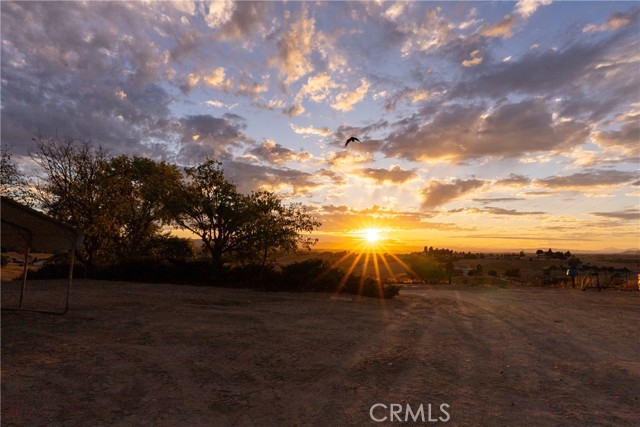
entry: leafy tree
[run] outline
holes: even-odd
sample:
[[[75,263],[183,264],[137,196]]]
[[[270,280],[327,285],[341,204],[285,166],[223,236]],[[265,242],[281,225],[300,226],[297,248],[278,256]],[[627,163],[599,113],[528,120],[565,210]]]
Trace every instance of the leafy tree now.
[[[107,166],[106,177],[113,191],[120,195],[118,203],[114,208],[114,220],[117,224],[117,232],[112,241],[114,254],[118,254],[120,258],[124,258],[138,255],[148,244],[150,239],[159,233],[162,224],[170,223],[171,213],[169,206],[174,193],[180,188],[181,174],[177,167],[163,162],[156,162],[150,159],[138,157],[119,156],[110,160]]]
[[[188,239],[175,236],[166,233],[164,234],[157,234],[148,238],[142,250],[142,254],[155,259],[164,259],[174,261],[185,261],[191,258],[194,254],[192,242]]]
[[[316,240],[301,233],[314,231],[320,224],[308,215],[300,205],[285,205],[275,194],[264,191],[255,192],[247,196],[240,194],[235,185],[226,179],[220,162],[209,159],[197,167],[186,169],[186,180],[172,205],[175,207],[175,222],[180,226],[191,231],[200,237],[216,269],[222,268],[224,257],[233,254],[240,257],[252,259],[254,264],[265,265],[270,257],[279,252],[293,250],[300,245],[310,247]]]
[[[76,141],[71,138],[59,139],[39,136],[34,139],[37,149],[30,157],[39,165],[44,175],[38,184],[36,197],[42,207],[48,214],[81,230],[84,235],[83,249],[77,252],[80,259],[85,265],[86,270],[92,270],[96,257],[102,252],[108,241],[117,231],[117,225],[114,220],[114,207],[118,206],[118,193],[112,189],[105,177],[108,164],[107,153],[100,147],[93,149],[87,141]]]
[[[35,204],[34,195],[30,188],[27,180],[13,160],[10,153],[4,147],[0,155],[0,195],[5,196],[31,207]]]
[[[309,250],[318,241],[305,233],[310,233],[322,224],[307,214],[303,206],[299,204],[285,205],[279,197],[271,192],[259,191],[253,193],[247,197],[247,219],[250,223],[246,237],[246,243],[241,249],[245,255],[259,261],[259,265],[264,268],[268,261],[273,261],[276,254],[294,251],[301,246]]]
[[[423,280],[428,283],[436,283],[448,277],[447,271],[442,265],[433,258],[419,254],[411,254],[406,260],[412,274],[418,278]]]
[[[507,269],[505,272],[505,276],[508,277],[512,278],[516,278],[520,277],[521,273],[519,268],[510,268],[512,269]]]
[[[211,258],[212,263],[216,269],[222,267],[224,255],[239,249],[245,243],[246,237],[249,232],[248,228],[246,199],[237,190],[235,185],[225,179],[220,162],[208,158],[205,162],[195,167],[186,169],[186,179],[179,192],[175,193],[172,204],[174,221],[180,226],[199,236]]]
[[[448,283],[451,284],[452,282],[452,277],[455,273],[455,266],[453,262],[451,261],[447,261],[444,266],[445,271],[448,277]]]

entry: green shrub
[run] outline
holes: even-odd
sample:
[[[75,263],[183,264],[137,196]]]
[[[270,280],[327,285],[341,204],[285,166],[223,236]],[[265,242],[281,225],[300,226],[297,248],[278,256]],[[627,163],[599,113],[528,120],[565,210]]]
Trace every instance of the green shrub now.
[[[421,279],[428,283],[437,283],[441,281],[446,280],[448,276],[446,271],[441,264],[431,257],[420,254],[414,254],[409,256],[406,261],[416,279]]]
[[[518,268],[510,268],[512,269],[507,269],[505,272],[505,276],[508,277],[515,278],[520,277],[520,269]]]
[[[347,275],[343,270],[329,266],[321,259],[311,259],[304,261],[290,264],[282,268],[280,283],[276,284],[273,290],[329,292],[337,292],[379,298],[391,298],[399,293],[399,288],[395,286],[382,285],[375,279],[352,274]]]
[[[332,268],[321,259],[312,259],[283,266],[281,271],[277,271],[271,266],[250,265],[231,268],[213,269],[209,260],[166,260],[150,258],[124,260],[107,266],[96,266],[90,277],[94,279],[121,281],[186,284],[248,288],[275,291],[316,292],[337,292],[379,298],[391,298],[399,293],[399,287],[388,285],[381,285],[376,279],[355,275],[347,275],[342,269]],[[67,277],[69,264],[65,261],[48,265],[33,273],[33,279],[50,279]],[[76,265],[75,276],[84,275],[84,270],[81,265]]]
[[[51,262],[34,271],[29,271],[28,276],[29,279],[40,280],[65,279],[69,277],[69,268],[70,266],[68,260],[57,262]],[[85,277],[85,269],[83,265],[79,263],[75,263],[73,273],[74,277]]]

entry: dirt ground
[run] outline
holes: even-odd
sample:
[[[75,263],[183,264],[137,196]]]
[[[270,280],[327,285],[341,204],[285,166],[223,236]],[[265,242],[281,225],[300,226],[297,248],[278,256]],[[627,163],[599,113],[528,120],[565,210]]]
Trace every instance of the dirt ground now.
[[[427,287],[404,288],[399,297],[391,301],[316,294],[265,293],[247,290],[76,280],[69,313],[63,316],[2,310],[2,426],[361,426],[372,425],[531,426],[637,426],[640,422],[640,292],[598,291],[582,292],[574,289]],[[32,282],[25,304],[30,307],[59,306],[63,282]],[[408,404],[414,414],[422,403],[426,421],[390,422],[392,405],[402,405],[398,415],[404,421]],[[17,283],[2,283],[3,308],[16,303]]]

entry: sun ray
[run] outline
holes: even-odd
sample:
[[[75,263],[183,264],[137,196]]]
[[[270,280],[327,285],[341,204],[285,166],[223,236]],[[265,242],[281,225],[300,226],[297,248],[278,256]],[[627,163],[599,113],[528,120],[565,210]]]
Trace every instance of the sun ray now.
[[[365,255],[365,261],[364,259],[363,269],[360,278],[358,290],[358,294],[362,294],[363,290],[364,283],[367,276],[366,277],[366,272],[367,270],[371,252],[367,251]]]
[[[346,268],[335,291],[339,295],[344,289],[350,277],[355,271],[359,272],[357,293],[360,295],[364,293],[364,288],[367,278],[375,278],[378,298],[384,299],[384,290],[382,270],[386,273],[388,280],[392,282],[397,280],[396,275],[391,267],[389,258],[398,263],[401,268],[411,275],[416,276],[415,272],[400,258],[392,252],[385,243],[385,239],[382,235],[382,228],[374,227],[365,227],[348,232],[356,237],[352,250],[333,262],[330,268]]]
[[[389,275],[392,279],[393,280],[395,280],[395,275],[392,270],[387,260],[384,255],[385,254],[381,254],[381,259],[386,270]]]
[[[381,301],[384,302],[384,293],[380,272],[378,260],[378,256],[384,257],[383,256],[383,255],[378,253],[374,253],[373,257],[374,269],[377,282],[378,290]]]
[[[373,260],[375,276],[377,281],[381,284],[382,282],[380,274],[380,272],[378,260],[378,256],[382,256],[378,253],[374,253],[373,256]]]
[[[410,273],[415,277],[419,277],[413,270],[396,255],[392,253],[389,253],[390,256],[401,265],[404,269]]]
[[[337,288],[336,293],[339,294],[342,289],[345,285],[348,279],[352,273],[363,254],[363,252],[361,252],[357,254],[357,255],[347,271],[345,273],[342,279]]]
[[[334,268],[336,267],[343,262],[349,257],[353,254],[351,252],[347,252],[346,254],[339,259],[335,261],[331,264],[330,268]]]

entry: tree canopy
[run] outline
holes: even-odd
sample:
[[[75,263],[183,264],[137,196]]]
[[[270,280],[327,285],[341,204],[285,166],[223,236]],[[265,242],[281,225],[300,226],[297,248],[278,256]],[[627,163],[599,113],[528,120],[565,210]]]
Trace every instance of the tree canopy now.
[[[85,236],[84,247],[78,255],[90,272],[95,262],[112,263],[145,255],[169,258],[189,253],[184,244],[167,234],[167,225],[190,231],[202,241],[204,251],[208,256],[215,272],[227,262],[234,261],[264,266],[274,260],[275,255],[302,247],[310,248],[316,241],[310,234],[321,225],[299,204],[285,204],[277,194],[266,191],[255,191],[249,194],[241,194],[236,185],[226,178],[220,162],[208,158],[199,165],[182,169],[175,165],[135,156],[123,156],[111,157],[99,147],[93,147],[89,141],[36,137],[36,151],[30,155],[39,168],[36,197],[39,207],[52,216],[80,229]],[[3,157],[3,186],[5,172],[15,174],[8,157]]]
[[[4,146],[0,155],[0,194],[22,203],[28,206],[32,206],[35,204],[34,195],[29,186],[29,182],[12,159],[11,155]]]
[[[317,241],[304,233],[310,233],[321,224],[307,214],[302,206],[294,204],[285,205],[276,194],[265,191],[259,191],[246,195],[241,194],[235,185],[225,178],[223,169],[218,161],[208,159],[197,167],[186,169],[186,180],[183,184],[174,204],[176,224],[191,231],[200,237],[215,266],[219,267],[223,264],[225,255],[232,254],[242,259],[259,260],[263,266],[270,256],[280,251],[293,251],[299,246],[309,247]]]

